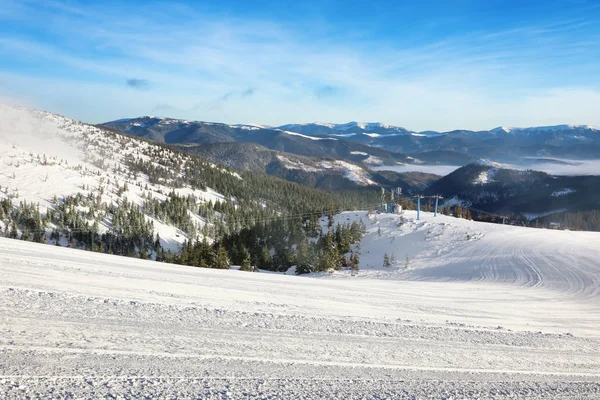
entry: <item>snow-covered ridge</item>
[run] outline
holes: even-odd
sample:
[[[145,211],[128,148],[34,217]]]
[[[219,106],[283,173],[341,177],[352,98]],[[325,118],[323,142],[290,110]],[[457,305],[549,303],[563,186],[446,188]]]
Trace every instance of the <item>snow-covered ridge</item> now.
[[[588,125],[581,125],[561,124],[563,125],[543,126],[538,126],[522,128],[518,127],[508,127],[502,126],[495,128],[490,131],[500,133],[521,134],[532,134],[546,132],[553,132],[569,130],[587,130],[596,131],[600,132],[600,128]]]
[[[376,131],[380,132],[384,135],[401,135],[415,133],[402,127],[401,127],[379,122],[358,122],[353,121],[345,123],[331,123],[319,122],[298,124],[298,123],[283,125],[279,127],[286,130],[312,126],[318,126],[337,131],[345,132],[345,131],[357,129],[367,133]]]
[[[3,165],[0,177],[0,198],[10,198],[16,205],[20,201],[37,204],[42,214],[55,207],[53,200],[82,193],[86,196],[91,193],[103,203],[117,206],[125,200],[141,207],[148,198],[164,201],[171,192],[182,196],[192,196],[198,203],[229,201],[224,196],[209,188],[202,190],[173,184],[184,172],[175,173],[162,163],[166,160],[175,160],[183,167],[190,160],[190,156],[157,146],[140,139],[106,132],[93,126],[82,124],[65,117],[43,111],[0,105],[0,161]],[[159,234],[164,248],[174,250],[186,239],[186,235],[174,227],[146,215],[154,224],[155,232]],[[130,171],[127,160],[151,161],[156,169],[168,171],[168,178],[152,183],[147,175]],[[100,226],[101,233],[111,228],[113,222],[107,218]],[[200,230],[207,222],[195,215],[195,223]],[[231,173],[239,179],[239,175]]]
[[[345,123],[315,122],[311,123],[297,123],[287,124],[276,127],[255,123],[243,123],[226,125],[232,128],[245,130],[274,129],[289,131],[303,130],[306,135],[305,128],[316,127],[327,128],[321,133],[318,128],[314,134],[327,134],[340,137],[348,137],[356,135],[356,130],[374,139],[384,136],[394,136],[411,135],[415,137],[430,138],[447,135],[453,132],[471,132],[467,130],[454,130],[447,132],[440,132],[431,130],[419,131],[413,131],[400,126],[379,122],[360,122],[353,121]],[[600,134],[600,128],[594,126],[582,124],[562,124],[558,125],[523,127],[513,127],[501,126],[491,129],[490,132],[514,135],[523,135],[527,136],[551,132],[573,131],[573,139],[584,140],[585,136],[577,135],[577,132],[586,131]],[[152,116],[145,116],[137,118],[124,118],[110,122],[117,123],[132,123],[140,119],[152,120],[155,124],[193,124],[214,125],[220,123],[191,120],[185,120]],[[350,130],[355,131],[345,133]]]
[[[473,164],[474,164],[482,166],[497,168],[502,168],[506,166],[503,164],[486,159],[478,159],[473,162]]]
[[[266,125],[262,125],[254,123],[250,123],[246,124],[240,124],[228,125],[233,128],[237,128],[245,130],[253,130],[266,129],[270,129],[271,127]]]

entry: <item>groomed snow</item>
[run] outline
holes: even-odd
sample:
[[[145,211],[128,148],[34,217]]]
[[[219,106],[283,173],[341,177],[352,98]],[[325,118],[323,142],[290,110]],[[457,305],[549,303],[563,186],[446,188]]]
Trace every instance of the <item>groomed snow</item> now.
[[[399,227],[400,217],[356,212],[336,216],[337,224],[363,219],[368,232],[361,244],[361,270],[356,278],[345,272],[305,277],[214,270],[164,264],[0,238],[0,392],[6,398],[233,398],[355,399],[414,398],[597,398],[600,391],[600,313],[597,250],[600,234],[542,230],[479,223],[423,213],[421,222],[409,211]],[[383,252],[394,253],[400,263],[391,267],[382,267]],[[409,256],[409,268],[404,270],[405,254]]]

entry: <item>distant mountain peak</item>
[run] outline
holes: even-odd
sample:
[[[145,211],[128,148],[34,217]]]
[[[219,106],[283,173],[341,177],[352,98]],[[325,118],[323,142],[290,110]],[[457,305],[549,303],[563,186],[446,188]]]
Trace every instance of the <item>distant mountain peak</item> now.
[[[505,167],[503,164],[486,159],[481,158],[476,160],[472,163],[481,166],[483,166],[495,168],[501,168]]]
[[[508,133],[526,133],[549,132],[554,132],[568,130],[585,130],[600,131],[600,128],[588,125],[581,125],[563,124],[558,125],[544,126],[535,126],[523,128],[517,127],[510,127],[500,126],[491,130],[492,132],[501,133],[501,132]]]
[[[510,133],[513,128],[506,127],[502,126],[500,126],[490,130],[493,132],[499,133],[503,132],[506,133]]]

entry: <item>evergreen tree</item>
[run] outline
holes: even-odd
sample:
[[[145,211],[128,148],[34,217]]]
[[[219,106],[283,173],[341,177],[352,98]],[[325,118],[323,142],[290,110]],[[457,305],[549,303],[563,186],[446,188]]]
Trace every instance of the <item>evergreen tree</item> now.
[[[391,266],[391,261],[389,256],[386,252],[384,255],[383,267],[387,267]]]
[[[268,247],[264,245],[261,250],[259,261],[259,268],[268,270],[271,269],[272,264],[272,260]]]
[[[472,217],[472,216],[471,212],[469,208],[468,207],[464,213],[464,218],[470,220],[474,219]]]
[[[229,261],[227,252],[225,248],[221,246],[219,246],[217,252],[217,257],[216,261],[215,268],[220,269],[229,269],[230,267],[230,263]]]
[[[296,274],[304,274],[312,272],[313,268],[311,262],[308,245],[306,241],[303,241],[298,248],[296,260]]]
[[[251,272],[254,271],[254,267],[252,267],[251,262],[251,258],[250,254],[246,248],[242,247],[241,253],[242,257],[242,261],[240,266],[240,270],[243,271],[247,271]]]
[[[200,247],[199,255],[197,264],[198,266],[206,268],[206,267],[211,268],[215,267],[216,262],[216,258],[214,252],[212,248],[208,243],[206,236],[202,241]]]
[[[453,215],[456,218],[463,218],[463,212],[462,208],[458,205],[457,204],[454,208]]]

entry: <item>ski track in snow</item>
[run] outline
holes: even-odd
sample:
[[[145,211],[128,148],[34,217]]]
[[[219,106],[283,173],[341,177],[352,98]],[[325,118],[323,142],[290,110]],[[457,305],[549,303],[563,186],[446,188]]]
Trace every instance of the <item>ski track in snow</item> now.
[[[368,230],[361,244],[361,272],[351,279],[347,272],[305,277],[192,268],[0,238],[0,392],[6,398],[232,398],[359,399],[409,398],[600,398],[600,317],[598,295],[598,264],[594,258],[598,234],[541,230],[486,224],[423,213],[420,222],[408,211],[400,227],[398,215],[367,216],[366,211],[336,215],[337,224],[363,219]],[[395,253],[401,264],[390,268],[379,267],[383,252]],[[407,271],[401,266],[406,251],[411,264]]]
[[[381,279],[423,280],[428,281],[477,281],[525,287],[539,287],[552,290],[558,293],[596,304],[600,301],[600,262],[597,254],[600,243],[600,232],[577,232],[529,228],[477,222],[441,215],[434,217],[432,213],[422,212],[420,221],[416,221],[416,211],[407,211],[402,217],[404,224],[398,227],[399,216],[384,214],[367,216],[366,212],[347,212],[336,216],[336,224],[349,223],[360,219],[367,225],[367,233],[361,244],[361,275]],[[397,266],[390,268],[380,267],[385,252],[398,258]],[[403,264],[405,255],[409,257],[411,267],[405,271]],[[325,218],[320,221],[325,225]]]

